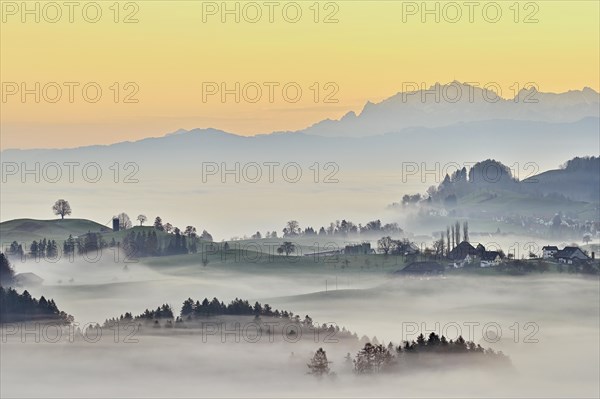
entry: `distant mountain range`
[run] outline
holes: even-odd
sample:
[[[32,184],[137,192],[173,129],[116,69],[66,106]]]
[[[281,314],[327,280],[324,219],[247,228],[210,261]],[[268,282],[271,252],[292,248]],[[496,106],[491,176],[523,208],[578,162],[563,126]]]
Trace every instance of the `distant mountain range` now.
[[[520,121],[540,121],[554,123],[565,123],[574,122],[587,117],[600,117],[599,93],[587,87],[582,90],[574,90],[559,94],[538,92],[534,88],[520,90],[514,98],[501,98],[490,90],[454,81],[447,85],[436,84],[427,89],[408,92],[401,92],[377,104],[368,102],[360,113],[349,112],[339,120],[324,120],[298,132],[329,137],[361,137],[378,135],[393,132],[399,132],[407,128],[435,128],[460,123],[504,119]]]
[[[425,162],[431,167],[436,163],[461,162],[476,162],[486,158],[500,159],[507,164],[535,162],[539,171],[554,169],[561,163],[578,155],[597,155],[600,147],[600,118],[588,117],[575,122],[556,123],[512,120],[490,120],[459,123],[437,128],[406,128],[398,132],[369,137],[325,137],[301,133],[285,133],[244,137],[213,129],[195,129],[161,137],[99,146],[90,146],[68,149],[31,149],[25,150],[11,149],[2,151],[2,162],[96,162],[110,165],[115,162],[137,162],[142,170],[154,170],[183,169],[182,173],[186,174],[186,168],[199,168],[201,162],[264,162],[269,161],[310,163],[317,162],[336,162],[345,170],[359,169],[363,171],[379,169],[387,169],[399,172],[403,162]],[[156,162],[165,158],[172,162]],[[528,175],[522,172],[518,177],[523,178]]]
[[[429,175],[425,181],[414,180],[413,187],[403,186],[402,171],[403,163],[410,162],[428,170],[440,170],[447,164],[471,164],[488,158],[499,160],[517,171],[515,177],[522,180],[542,172],[539,184],[534,185],[539,195],[555,192],[586,200],[598,198],[589,194],[597,187],[598,176],[577,174],[577,183],[573,183],[574,176],[554,171],[559,165],[576,156],[600,156],[600,106],[598,93],[589,88],[558,94],[544,93],[522,90],[515,99],[492,102],[493,93],[463,84],[452,83],[463,91],[463,96],[456,102],[443,101],[435,102],[433,94],[425,94],[420,91],[406,94],[400,93],[378,104],[368,103],[360,115],[348,114],[339,121],[322,121],[305,130],[294,132],[283,132],[246,137],[214,129],[179,130],[161,137],[148,138],[138,141],[64,149],[3,150],[1,154],[3,163],[12,162],[31,168],[33,163],[95,162],[100,164],[110,177],[109,167],[115,163],[137,163],[140,181],[174,185],[177,191],[199,181],[203,162],[214,162],[232,169],[233,163],[296,162],[310,175],[308,168],[316,162],[323,164],[334,161],[339,167],[339,177],[349,190],[360,190],[367,185],[375,187],[384,184],[397,186],[398,195],[441,183]],[[451,84],[435,88],[451,96]],[[18,185],[6,184],[4,192],[21,189]],[[537,98],[537,103],[523,102]],[[57,185],[53,190],[62,191]],[[525,169],[526,164],[535,166]],[[422,93],[426,101],[421,101]]]

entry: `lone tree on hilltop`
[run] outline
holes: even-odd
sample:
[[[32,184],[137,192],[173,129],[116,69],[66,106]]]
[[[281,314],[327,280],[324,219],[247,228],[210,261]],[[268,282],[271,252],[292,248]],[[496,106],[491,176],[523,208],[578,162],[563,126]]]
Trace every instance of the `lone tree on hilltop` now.
[[[55,203],[52,208],[53,211],[55,215],[60,215],[62,220],[63,219],[65,215],[71,215],[72,210],[71,209],[69,202],[63,199],[58,199]]]
[[[144,226],[142,225],[147,221],[147,217],[145,215],[141,214],[137,216],[137,220],[140,222],[140,226]]]

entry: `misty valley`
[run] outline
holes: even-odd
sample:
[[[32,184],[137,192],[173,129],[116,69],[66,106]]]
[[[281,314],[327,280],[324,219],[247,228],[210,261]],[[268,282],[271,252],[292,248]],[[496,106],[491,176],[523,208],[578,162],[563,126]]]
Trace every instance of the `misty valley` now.
[[[0,398],[600,398],[600,17],[600,1],[533,0],[497,1],[201,1],[129,0],[66,2],[0,0]]]
[[[35,396],[40,385],[27,383],[27,373],[42,373],[50,380],[70,380],[65,384],[43,384],[47,396],[174,396],[178,397],[295,396],[307,390],[323,396],[384,396],[425,397],[463,392],[467,383],[469,396],[490,396],[489,387],[494,386],[494,395],[592,396],[597,392],[599,303],[598,220],[580,218],[597,198],[583,183],[578,195],[593,202],[572,202],[565,196],[533,192],[500,164],[488,160],[454,173],[424,195],[408,194],[387,210],[402,216],[398,222],[340,220],[311,227],[290,219],[282,228],[219,241],[208,231],[189,225],[183,230],[157,216],[151,219],[141,213],[134,222],[124,211],[105,224],[69,217],[75,211],[67,199],[56,200],[52,208],[59,220],[14,219],[0,224],[4,248],[1,258],[0,320],[2,324],[2,379],[13,381],[1,389],[8,396]],[[505,208],[488,205],[498,196],[516,195],[550,207],[558,201],[564,211],[546,211],[547,218],[525,211],[507,218]],[[549,178],[560,180],[566,172],[573,188],[578,187],[574,176],[593,177],[598,157],[573,159]],[[492,182],[482,174],[493,167],[501,173]],[[119,384],[105,384],[106,378],[114,378]]]

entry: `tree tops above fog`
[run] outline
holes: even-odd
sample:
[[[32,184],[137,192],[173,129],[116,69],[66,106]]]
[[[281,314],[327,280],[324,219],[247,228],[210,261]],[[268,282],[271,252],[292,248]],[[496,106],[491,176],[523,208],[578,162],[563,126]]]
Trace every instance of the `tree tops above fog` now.
[[[447,339],[432,332],[427,339],[422,333],[418,336],[416,341],[409,342],[405,341],[403,346],[399,346],[395,347],[391,342],[388,346],[368,343],[359,351],[353,361],[354,371],[358,374],[369,374],[392,370],[397,367],[402,360],[412,361],[411,356],[427,354],[444,355],[468,355],[481,357],[485,357],[496,360],[501,364],[506,364],[510,363],[509,359],[501,352],[495,352],[492,348],[485,349],[479,345],[471,341],[465,341],[460,335],[455,341]]]
[[[452,357],[452,367],[459,365],[457,359],[469,361],[467,364],[482,360],[486,361],[491,360],[496,365],[505,366],[510,365],[510,359],[500,351],[496,352],[490,348],[486,349],[471,341],[465,341],[460,335],[454,342],[433,332],[426,338],[422,333],[418,336],[416,341],[404,341],[404,345],[396,346],[391,342],[387,346],[381,344],[366,342],[352,360],[349,352],[346,358],[346,363],[351,364],[354,372],[359,375],[365,375],[383,372],[391,372],[401,370],[403,366],[413,368],[417,366],[440,366],[439,360],[444,359],[443,355],[463,355],[459,358]],[[319,377],[332,374],[329,366],[332,362],[328,360],[326,352],[320,347],[308,364],[309,374]],[[435,355],[428,357],[424,354]]]
[[[308,236],[344,236],[362,234],[400,234],[404,230],[396,223],[390,223],[382,224],[381,220],[372,220],[365,224],[356,224],[349,220],[344,219],[332,222],[326,227],[323,226],[317,229],[310,226],[303,228],[300,226],[299,222],[295,220],[289,220],[283,230],[283,237]],[[265,232],[265,238],[277,238],[277,232]],[[260,238],[263,236],[258,232],[251,238]]]
[[[234,316],[262,316],[291,319],[308,325],[313,323],[312,319],[307,315],[301,321],[300,316],[285,310],[281,311],[274,309],[268,304],[261,305],[258,301],[252,306],[249,301],[237,298],[233,300],[227,305],[215,297],[211,300],[205,298],[201,301],[189,298],[183,302],[180,314],[177,318],[177,322],[196,318],[231,315]],[[155,310],[146,309],[142,314],[135,316],[128,312],[116,319],[107,320],[106,324],[119,321],[147,321],[170,320],[175,318],[171,305],[163,304]]]
[[[9,286],[13,284],[15,275],[14,271],[9,261],[4,253],[0,253],[0,286]]]
[[[403,196],[402,205],[415,204],[425,201],[441,202],[449,206],[455,206],[457,200],[480,189],[491,190],[506,190],[534,196],[549,196],[555,198],[567,198],[588,201],[597,201],[599,197],[597,186],[600,173],[600,157],[576,157],[561,165],[560,169],[538,173],[539,166],[533,162],[528,162],[521,165],[516,163],[510,167],[493,159],[489,159],[476,163],[468,169],[463,167],[445,175],[439,185],[429,187],[425,195],[417,194]]]
[[[600,157],[588,156],[584,157],[576,157],[564,163],[561,167],[563,169],[570,172],[582,171],[585,172],[596,173],[596,174],[600,173]]]
[[[518,181],[514,176],[509,167],[496,160],[489,159],[476,163],[468,170],[464,167],[446,175],[442,181],[437,187],[431,186],[427,191],[427,195],[434,201],[441,200],[451,202],[479,188],[492,186],[498,188],[515,188]],[[423,199],[420,195],[403,197],[403,204],[410,202],[417,202]]]
[[[11,288],[5,289],[0,286],[0,323],[36,321],[50,321],[68,324],[73,321],[73,317],[59,310],[53,299],[47,300],[42,295],[39,300],[32,297],[26,289],[21,295],[15,290]]]
[[[31,321],[39,320],[42,321],[57,321],[67,323],[73,322],[73,317],[59,310],[53,299],[47,300],[43,295],[39,300],[31,297],[30,293],[26,290],[19,294],[14,288],[4,288],[14,284],[15,278],[15,273],[9,261],[4,253],[0,253],[0,323]]]

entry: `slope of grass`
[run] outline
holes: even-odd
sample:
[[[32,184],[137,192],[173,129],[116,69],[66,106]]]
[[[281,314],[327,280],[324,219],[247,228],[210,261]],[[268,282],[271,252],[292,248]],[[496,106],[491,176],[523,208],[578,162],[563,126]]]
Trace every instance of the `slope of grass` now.
[[[570,212],[580,212],[586,209],[589,205],[588,203],[549,197],[537,198],[528,195],[505,190],[496,190],[491,191],[485,190],[480,190],[462,197],[459,201],[458,206],[473,209],[479,210],[494,214],[503,214],[517,212],[521,214],[532,214],[553,216],[557,211]]]
[[[135,226],[129,229],[115,232],[110,228],[93,221],[85,219],[62,219],[46,220],[24,219],[16,219],[0,223],[0,239],[3,244],[9,244],[14,241],[28,246],[32,241],[45,238],[51,240],[55,240],[60,244],[70,236],[76,237],[90,232],[97,233],[101,233],[102,240],[106,243],[110,243],[113,238],[118,242],[122,242],[126,235],[132,232],[136,234],[141,233],[150,233],[156,230],[151,226]],[[163,247],[167,245],[171,236],[165,232],[156,231],[158,237],[159,243]]]
[[[9,244],[14,241],[21,243],[30,243],[35,240],[39,240],[44,238],[51,239],[62,242],[71,234],[76,236],[90,232],[107,232],[112,230],[108,227],[93,221],[85,219],[60,219],[46,220],[24,219],[16,219],[0,223],[0,242],[4,245]]]
[[[209,249],[195,254],[142,258],[141,262],[161,272],[183,275],[201,273],[205,270],[213,270],[232,271],[259,275],[274,273],[278,275],[302,273],[321,274],[347,274],[351,275],[366,274],[372,274],[383,275],[402,268],[406,264],[403,256],[366,255],[308,256],[288,256],[242,249],[235,247],[226,251],[222,250],[221,243],[215,244],[220,248]]]

